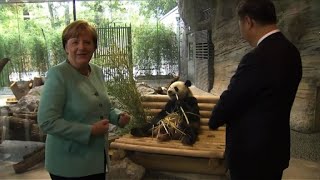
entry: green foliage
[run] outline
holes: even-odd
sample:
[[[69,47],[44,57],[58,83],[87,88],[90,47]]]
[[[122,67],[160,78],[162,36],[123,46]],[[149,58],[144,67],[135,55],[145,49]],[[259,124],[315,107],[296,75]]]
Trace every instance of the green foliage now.
[[[66,60],[66,54],[64,49],[63,48],[61,37],[61,32],[54,31],[56,32],[52,32],[51,36],[48,37],[48,44],[50,51],[49,63],[49,67],[57,64],[65,60]]]
[[[176,5],[177,7],[177,0],[146,0],[141,2],[140,10],[140,14],[146,16],[150,17],[154,17],[158,18],[163,15],[164,15],[174,8]]]
[[[8,71],[9,67],[9,65],[8,63],[0,73],[0,87],[10,86],[8,85],[10,85],[9,76],[9,69]]]
[[[111,69],[113,73],[111,74],[112,80],[107,82],[106,85],[109,94],[117,99],[124,106],[124,110],[128,111],[133,117],[131,123],[120,133],[126,133],[134,126],[138,126],[146,121],[146,116],[143,109],[141,99],[141,94],[139,93],[133,78],[133,74],[132,70],[133,68],[129,58],[129,55],[124,52],[118,47],[113,43],[112,48],[111,56],[108,60],[108,68]],[[96,61],[101,61],[105,62],[107,61],[101,59]],[[100,63],[95,63],[98,64]]]
[[[162,64],[176,65],[178,60],[178,52],[177,41],[175,33],[170,29],[160,24],[159,24],[158,28],[154,25],[147,25],[139,27],[134,29],[133,36],[133,46],[134,64],[138,65],[140,69],[150,70],[150,74],[152,69],[156,68],[157,74],[160,74],[160,68]]]
[[[42,37],[39,37],[37,36],[32,38],[34,39],[31,41],[33,44],[34,45],[30,47],[31,52],[30,53],[31,61],[31,65],[32,67],[36,67],[35,71],[37,71],[41,74],[43,74],[47,71],[48,67],[48,53],[47,49],[45,42]]]
[[[13,72],[18,72],[37,71],[43,74],[50,67],[66,59],[66,55],[61,43],[61,34],[63,29],[70,21],[72,14],[71,2],[48,2],[46,3],[16,3],[0,4],[0,57],[7,57],[11,59],[10,65],[7,65],[5,70],[7,74],[1,74],[0,80],[4,78],[3,82],[8,80],[7,76]],[[166,13],[178,4],[173,0],[165,0],[129,1],[111,0],[113,1],[98,0],[96,1],[79,1],[77,4],[77,19],[84,19],[100,27],[105,27],[115,23],[131,23],[133,27],[139,27],[135,29],[134,42],[137,47],[134,47],[136,61],[143,68],[152,68],[156,67],[159,71],[160,64],[167,63],[176,64],[177,58],[176,40],[173,33],[169,30],[160,25],[158,31],[156,25],[139,26],[154,20],[146,17],[158,17]],[[139,7],[142,11],[140,13],[147,13],[139,16]],[[23,14],[29,14],[30,16],[23,16]]]
[[[125,3],[119,0],[106,1],[104,0],[99,0],[95,1],[81,2],[81,6],[86,7],[84,10],[79,11],[78,19],[85,19],[95,24],[100,27],[105,26],[118,21],[122,21],[123,19],[123,14],[126,13],[126,5],[129,3]]]

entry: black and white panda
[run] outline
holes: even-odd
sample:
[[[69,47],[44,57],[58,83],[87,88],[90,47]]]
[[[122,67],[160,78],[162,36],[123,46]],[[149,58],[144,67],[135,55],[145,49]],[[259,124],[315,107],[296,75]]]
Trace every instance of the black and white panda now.
[[[165,108],[160,111],[152,120],[141,128],[135,128],[131,129],[131,135],[139,137],[144,137],[153,135],[157,135],[159,141],[164,141],[172,139],[178,140],[179,138],[183,144],[191,145],[195,143],[197,139],[200,126],[200,117],[199,108],[197,100],[193,95],[189,87],[191,86],[191,82],[188,80],[184,82],[182,81],[175,81],[168,87],[167,94],[170,98],[168,102],[166,103]],[[162,121],[169,116],[171,120],[173,114],[177,115],[179,120],[176,127],[179,129],[167,127],[165,128],[160,126],[162,125],[164,126]],[[153,127],[158,127],[158,130],[152,131]]]

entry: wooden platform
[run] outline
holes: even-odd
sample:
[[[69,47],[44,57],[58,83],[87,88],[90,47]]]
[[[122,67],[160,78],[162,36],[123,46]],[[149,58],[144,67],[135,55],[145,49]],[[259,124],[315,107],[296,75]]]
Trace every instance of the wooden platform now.
[[[217,97],[211,96],[195,96],[198,100],[200,111],[202,128],[197,142],[192,146],[183,145],[179,140],[171,140],[167,142],[159,142],[156,138],[148,137],[135,137],[129,134],[122,136],[111,143],[111,148],[124,150],[128,151],[128,155],[132,160],[148,169],[196,173],[213,174],[224,174],[225,170],[224,163],[225,137],[225,128],[222,127],[217,130],[209,130],[208,125],[208,120],[211,115],[211,111],[218,99]],[[144,109],[152,115],[158,113],[165,104],[168,99],[167,95],[153,95],[151,96],[144,96],[142,100],[143,100]]]

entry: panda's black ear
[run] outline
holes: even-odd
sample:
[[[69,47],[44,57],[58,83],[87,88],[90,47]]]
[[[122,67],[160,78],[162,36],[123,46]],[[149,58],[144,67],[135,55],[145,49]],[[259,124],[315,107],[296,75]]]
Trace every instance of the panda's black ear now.
[[[190,87],[192,84],[190,80],[186,80],[185,85],[188,87]]]

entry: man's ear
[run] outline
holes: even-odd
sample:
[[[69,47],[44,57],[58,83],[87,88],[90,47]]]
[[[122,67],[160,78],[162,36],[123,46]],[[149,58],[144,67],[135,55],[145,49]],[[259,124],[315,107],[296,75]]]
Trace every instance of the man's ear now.
[[[246,22],[250,30],[256,23],[255,20],[249,17],[250,16],[246,16],[244,17],[245,19],[245,24]]]
[[[67,55],[68,53],[68,47],[66,45],[64,49],[66,53]]]

